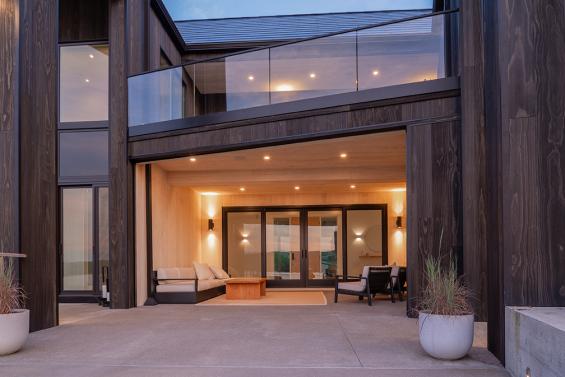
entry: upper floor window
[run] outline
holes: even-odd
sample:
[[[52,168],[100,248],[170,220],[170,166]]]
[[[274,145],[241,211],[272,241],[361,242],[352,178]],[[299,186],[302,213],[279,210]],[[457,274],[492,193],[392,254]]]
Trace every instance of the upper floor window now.
[[[64,46],[60,48],[60,122],[108,121],[108,86],[109,52],[108,45],[81,45],[79,46]]]

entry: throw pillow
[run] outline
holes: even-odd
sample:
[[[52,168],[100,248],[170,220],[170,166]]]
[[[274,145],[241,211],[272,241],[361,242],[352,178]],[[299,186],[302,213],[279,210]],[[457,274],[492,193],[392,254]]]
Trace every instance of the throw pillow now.
[[[222,268],[214,266],[210,266],[210,268],[217,279],[227,279],[229,278],[229,274],[222,269]]]
[[[214,279],[215,277],[212,271],[207,263],[202,263],[194,262],[193,265],[196,275],[199,280],[207,280]]]

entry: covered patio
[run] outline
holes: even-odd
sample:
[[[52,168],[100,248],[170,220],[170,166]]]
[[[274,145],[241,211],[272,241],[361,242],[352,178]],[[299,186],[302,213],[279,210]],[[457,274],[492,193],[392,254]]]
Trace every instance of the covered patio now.
[[[333,303],[333,292],[325,290],[328,305],[310,306],[230,306],[162,305],[124,310],[105,310],[91,304],[63,304],[60,308],[61,326],[33,333],[23,351],[0,360],[0,375],[19,376],[51,375],[62,376],[242,376],[386,376],[408,377],[509,376],[496,359],[486,350],[486,323],[477,323],[473,349],[467,358],[454,362],[439,361],[426,356],[418,344],[417,321],[406,317],[406,302],[390,303],[387,299],[377,300],[372,307],[358,301],[356,297],[341,296],[338,304]]]

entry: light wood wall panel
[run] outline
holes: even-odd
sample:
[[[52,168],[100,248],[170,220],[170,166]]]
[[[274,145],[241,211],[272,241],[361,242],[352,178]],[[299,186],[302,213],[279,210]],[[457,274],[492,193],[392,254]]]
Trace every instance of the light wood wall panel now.
[[[199,255],[201,234],[200,205],[200,195],[189,188],[172,186],[168,183],[166,173],[158,167],[153,166],[151,174],[152,216],[152,233],[153,269],[161,267],[191,267],[193,262],[200,259]]]
[[[148,283],[147,278],[147,251],[147,223],[146,198],[147,200],[145,165],[136,165],[135,170],[135,215],[135,225],[136,229],[135,234],[136,240],[135,244],[136,252],[136,306],[142,306],[145,302],[148,296],[147,287]]]

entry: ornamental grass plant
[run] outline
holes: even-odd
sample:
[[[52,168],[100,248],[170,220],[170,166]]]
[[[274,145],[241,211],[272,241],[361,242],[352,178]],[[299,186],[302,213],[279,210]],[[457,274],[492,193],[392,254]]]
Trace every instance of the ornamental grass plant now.
[[[6,262],[4,258],[0,258],[0,315],[13,313],[14,311],[23,307],[23,301],[25,296],[23,291],[16,281],[14,265],[11,261]]]

